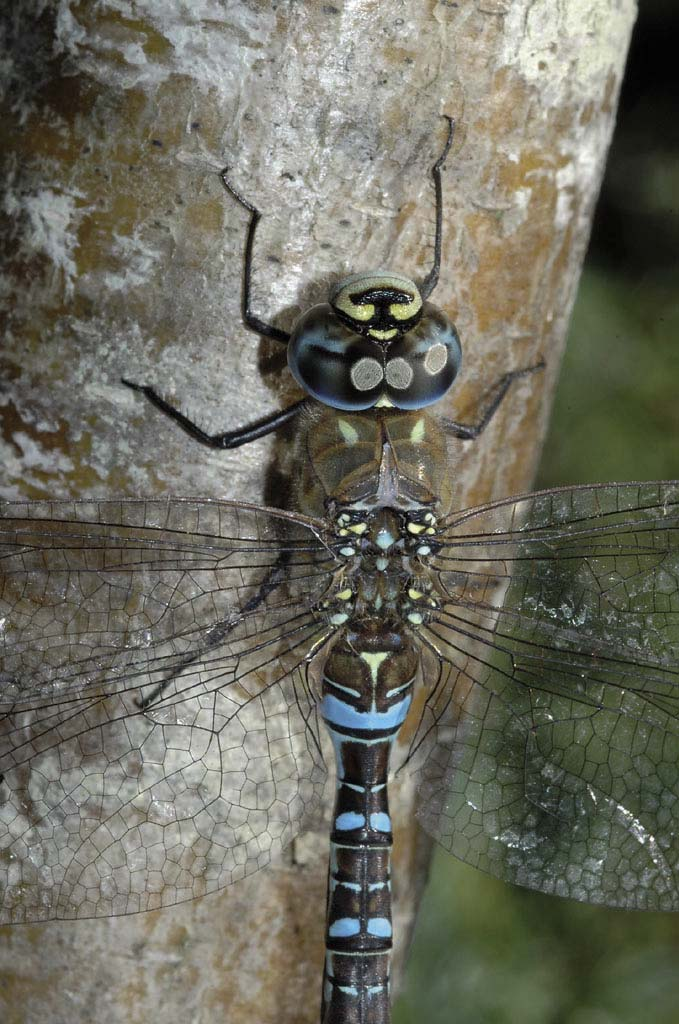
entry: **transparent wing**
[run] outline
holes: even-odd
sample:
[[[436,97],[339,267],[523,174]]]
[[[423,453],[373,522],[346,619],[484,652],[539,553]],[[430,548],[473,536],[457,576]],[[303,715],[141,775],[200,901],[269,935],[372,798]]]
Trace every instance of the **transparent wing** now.
[[[432,687],[410,752],[421,768],[422,824],[448,849],[463,860],[497,876],[528,887],[589,902],[641,909],[679,909],[679,483],[609,485],[548,491],[466,512],[444,523],[437,560],[440,609],[421,635],[428,649],[423,662]]]
[[[312,611],[332,581],[335,562],[317,523],[302,518],[237,503],[175,500],[25,503],[0,507],[0,921],[16,921],[125,914],[179,902],[219,888],[263,865],[294,834],[322,790],[325,774],[306,658],[327,630]]]

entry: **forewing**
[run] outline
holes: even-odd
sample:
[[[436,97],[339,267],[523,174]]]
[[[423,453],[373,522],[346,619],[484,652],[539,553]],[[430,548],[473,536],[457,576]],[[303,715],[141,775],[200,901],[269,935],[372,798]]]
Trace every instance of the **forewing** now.
[[[512,882],[589,902],[635,908],[679,909],[679,484],[610,485],[549,491],[463,513],[444,524],[436,557],[441,607],[423,633],[425,672],[433,685],[410,753],[422,767],[422,823],[443,845],[465,861]]]
[[[118,915],[176,903],[219,888],[258,868],[299,829],[305,814],[319,797],[325,775],[318,739],[315,703],[305,659],[328,631],[313,611],[333,579],[334,561],[317,522],[237,503],[171,499],[147,501],[27,503],[1,506],[0,526],[0,776],[0,890],[3,921]]]

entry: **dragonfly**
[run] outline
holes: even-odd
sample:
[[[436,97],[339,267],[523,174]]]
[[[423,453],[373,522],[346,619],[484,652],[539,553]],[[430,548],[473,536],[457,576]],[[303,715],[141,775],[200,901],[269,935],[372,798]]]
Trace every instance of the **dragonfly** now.
[[[305,311],[289,333],[257,317],[250,305],[253,246],[260,212],[221,174],[227,190],[248,212],[242,297],[245,326],[286,346],[289,368],[306,397],[254,425],[210,435],[148,385],[124,381],[197,441],[226,451],[290,424],[300,466],[289,511],[236,501],[180,498],[15,502],[0,505],[0,921],[14,923],[132,914],[208,895],[264,867],[306,826],[322,803],[330,765],[335,771],[320,1017],[322,1024],[389,1024],[392,933],[390,859],[393,839],[387,789],[392,770],[414,773],[421,826],[455,857],[508,882],[586,902],[638,909],[679,910],[679,482],[622,483],[552,489],[460,511],[449,466],[451,444],[479,437],[503,402],[542,364],[509,371],[488,391],[475,424],[451,421],[431,410],[455,383],[463,354],[455,325],[429,299],[439,278],[443,214],[442,171],[455,131],[449,118],[446,145],[431,171],[437,201],[432,269],[419,284],[391,271],[361,272],[339,283],[327,302]]]

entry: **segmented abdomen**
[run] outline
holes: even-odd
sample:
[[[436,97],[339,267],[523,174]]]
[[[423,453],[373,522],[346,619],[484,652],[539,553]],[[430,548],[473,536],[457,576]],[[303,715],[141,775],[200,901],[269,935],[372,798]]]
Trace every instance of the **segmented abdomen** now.
[[[391,746],[408,712],[418,659],[416,651],[408,639],[379,620],[348,632],[333,648],[325,666],[321,712],[333,742],[337,768],[337,789],[330,854],[322,1024],[386,1024],[389,1019],[389,981],[392,940],[390,862],[392,835],[387,786]]]

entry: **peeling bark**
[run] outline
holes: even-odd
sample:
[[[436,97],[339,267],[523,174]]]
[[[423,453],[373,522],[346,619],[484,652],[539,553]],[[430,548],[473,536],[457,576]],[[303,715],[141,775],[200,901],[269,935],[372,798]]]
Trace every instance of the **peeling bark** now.
[[[227,164],[232,182],[263,212],[255,253],[255,309],[260,316],[288,329],[300,309],[325,298],[329,286],[349,272],[385,266],[421,278],[430,265],[434,207],[429,171],[445,136],[444,111],[458,119],[457,135],[444,175],[446,206],[443,270],[434,299],[455,318],[464,347],[464,371],[444,411],[458,420],[471,420],[481,395],[507,370],[546,358],[546,371],[517,386],[482,439],[461,445],[453,468],[460,507],[527,489],[533,476],[610,136],[635,6],[634,0],[487,0],[412,4],[402,0],[339,0],[331,4],[103,0],[95,5],[67,0],[31,0],[2,15],[5,145],[1,208],[7,223],[2,295],[6,337],[1,357],[2,497],[192,494],[280,502],[286,439],[262,440],[230,454],[203,451],[119,382],[122,375],[155,385],[210,429],[226,431],[299,398],[278,347],[245,331],[238,312],[246,215],[224,192],[217,172]],[[213,899],[128,919],[5,929],[0,938],[2,1018],[9,1024],[50,1020],[126,1022],[147,1021],[312,1022],[318,1019],[327,846],[322,824],[296,842],[287,860]],[[427,844],[412,822],[413,791],[406,783],[394,786],[397,977],[426,870]]]

